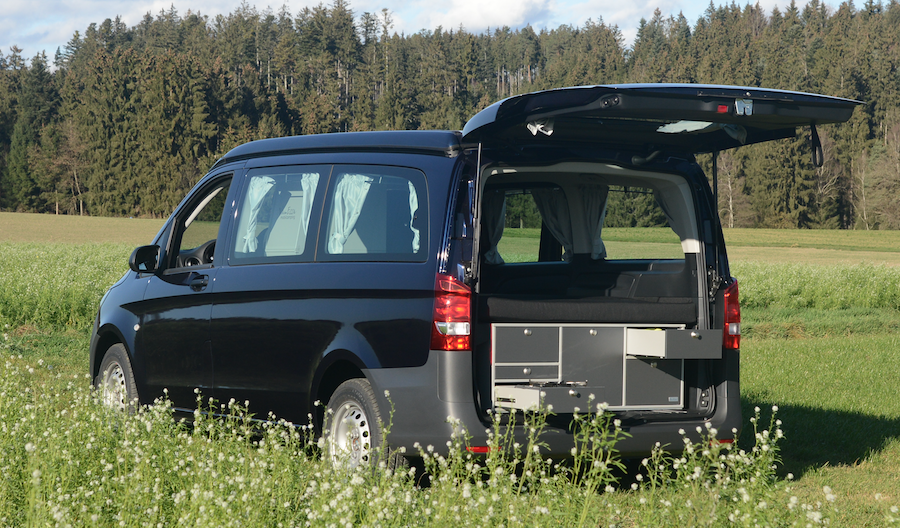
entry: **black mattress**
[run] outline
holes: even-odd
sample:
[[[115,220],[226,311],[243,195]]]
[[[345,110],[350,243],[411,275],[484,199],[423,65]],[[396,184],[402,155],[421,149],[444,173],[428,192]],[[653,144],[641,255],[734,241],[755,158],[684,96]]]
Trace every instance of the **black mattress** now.
[[[564,299],[516,295],[483,295],[479,297],[478,319],[483,322],[493,323],[504,322],[576,322],[646,324],[696,324],[697,320],[696,304],[693,299],[682,297],[628,298],[606,297],[593,297],[573,299]]]

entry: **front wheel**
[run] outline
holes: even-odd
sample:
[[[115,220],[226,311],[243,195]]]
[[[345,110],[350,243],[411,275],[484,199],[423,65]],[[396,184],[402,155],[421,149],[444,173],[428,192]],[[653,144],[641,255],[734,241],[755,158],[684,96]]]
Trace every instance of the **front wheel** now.
[[[100,371],[94,382],[95,387],[100,391],[101,401],[106,407],[116,410],[134,412],[138,398],[138,394],[130,361],[127,352],[122,344],[116,344],[109,348],[105,354],[100,365]]]
[[[364,464],[369,464],[376,455],[377,450],[382,444],[382,419],[373,390],[367,379],[357,378],[343,382],[335,391],[328,402],[325,435],[328,456],[335,466],[351,468]]]

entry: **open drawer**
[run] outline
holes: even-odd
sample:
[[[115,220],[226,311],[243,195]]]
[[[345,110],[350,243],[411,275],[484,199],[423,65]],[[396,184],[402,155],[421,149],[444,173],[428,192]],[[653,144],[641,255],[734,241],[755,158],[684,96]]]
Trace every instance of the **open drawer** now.
[[[707,330],[672,328],[625,328],[625,352],[627,356],[646,357],[652,357],[666,359],[722,359],[722,330]]]

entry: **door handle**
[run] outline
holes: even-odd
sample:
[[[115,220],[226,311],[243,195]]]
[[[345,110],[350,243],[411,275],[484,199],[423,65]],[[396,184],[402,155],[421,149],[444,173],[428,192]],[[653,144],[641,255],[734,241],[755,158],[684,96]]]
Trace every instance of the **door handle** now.
[[[208,284],[208,276],[204,275],[193,277],[190,282],[190,286],[193,291],[200,291],[206,288]]]

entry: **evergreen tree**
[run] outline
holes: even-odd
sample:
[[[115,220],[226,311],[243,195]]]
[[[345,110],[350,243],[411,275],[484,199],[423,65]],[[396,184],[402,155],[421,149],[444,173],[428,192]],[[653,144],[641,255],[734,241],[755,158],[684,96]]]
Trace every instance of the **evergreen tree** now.
[[[523,193],[524,194],[517,194],[507,195],[506,200],[506,212],[505,225],[509,228],[540,228],[542,221],[539,211],[531,195]]]
[[[10,207],[14,208],[15,204],[9,195],[10,185],[7,175],[11,138],[16,121],[16,114],[17,96],[24,69],[24,62],[21,57],[21,49],[14,46],[11,50],[11,54],[7,56],[0,53],[0,207]]]
[[[652,193],[643,189],[624,188],[616,186],[611,186],[607,201],[606,214],[604,225],[608,227],[662,227],[668,225],[665,214],[656,202]]]
[[[29,151],[39,142],[42,129],[50,126],[55,117],[59,103],[59,96],[47,66],[46,57],[43,53],[34,57],[31,62],[31,67],[24,71],[19,92],[17,96],[16,119],[10,142],[10,148],[4,183],[7,207],[19,210],[34,211],[40,207],[40,190],[37,177],[29,162]]]
[[[747,185],[751,194],[751,204],[757,216],[757,224],[763,227],[792,228],[811,228],[815,212],[816,175],[811,164],[808,138],[800,137],[751,146],[754,152],[748,163]]]

